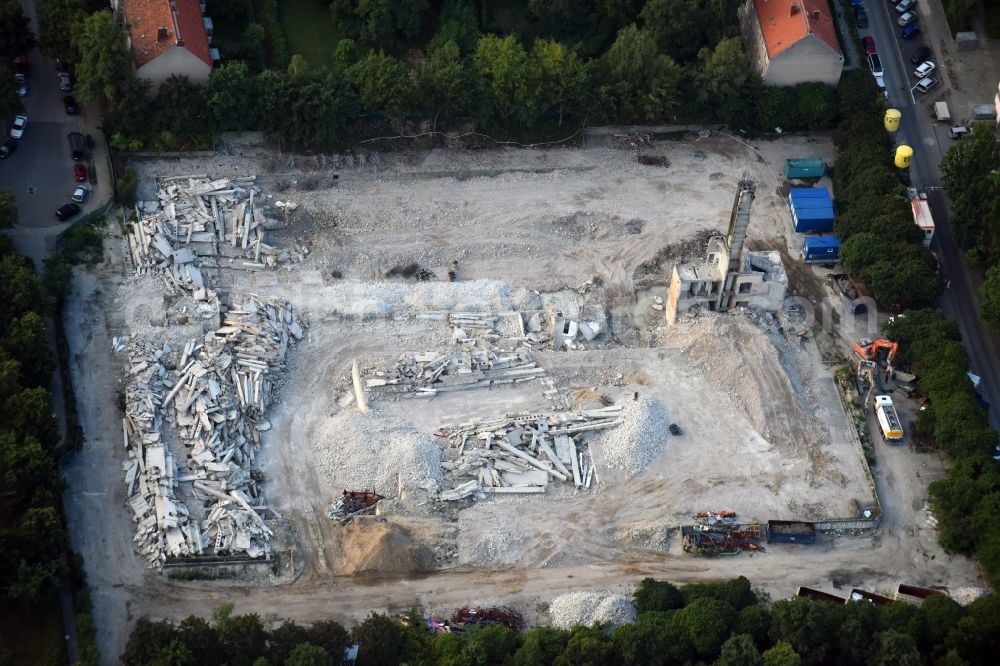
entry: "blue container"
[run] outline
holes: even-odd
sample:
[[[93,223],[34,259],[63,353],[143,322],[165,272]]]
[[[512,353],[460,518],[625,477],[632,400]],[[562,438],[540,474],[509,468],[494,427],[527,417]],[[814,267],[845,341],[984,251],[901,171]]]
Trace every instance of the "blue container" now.
[[[792,207],[792,216],[795,233],[817,232],[828,232],[833,230],[834,215],[832,207],[822,208],[805,208],[799,209]]]
[[[804,158],[802,159],[789,159],[784,161],[784,174],[786,178],[793,179],[820,178],[825,175],[826,167],[821,158]]]
[[[803,260],[807,263],[836,263],[839,259],[839,254],[841,243],[838,237],[832,236],[809,236],[804,239],[802,250]]]
[[[798,187],[796,188],[790,188],[789,193],[790,199],[823,198],[830,200],[830,195],[827,188],[804,188]]]

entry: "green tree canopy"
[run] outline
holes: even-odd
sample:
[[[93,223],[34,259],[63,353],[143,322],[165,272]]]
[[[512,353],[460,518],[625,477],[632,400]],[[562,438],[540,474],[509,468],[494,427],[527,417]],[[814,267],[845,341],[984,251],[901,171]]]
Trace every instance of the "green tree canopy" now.
[[[471,109],[474,93],[474,81],[470,71],[461,58],[459,48],[454,42],[447,42],[431,51],[427,61],[418,69],[417,82],[418,97],[426,112],[432,119],[432,128],[436,128],[439,119],[447,120]]]
[[[979,288],[979,316],[985,322],[996,332],[1000,332],[1000,263],[986,271],[986,278]]]
[[[25,54],[35,46],[35,37],[30,29],[29,22],[23,11],[21,4],[16,0],[1,0],[0,5],[0,57],[8,61],[19,55]]]
[[[405,114],[413,106],[414,84],[409,67],[403,61],[381,52],[370,52],[349,70],[349,77],[359,93],[360,100],[365,110],[382,110],[391,117],[398,118]]]
[[[620,30],[616,39],[608,50],[595,64],[598,92],[602,106],[610,116],[623,121],[637,121],[670,118],[678,102],[678,87],[681,73],[680,69],[670,57],[660,54],[655,41],[649,33],[631,24]]]
[[[14,194],[8,190],[0,189],[0,228],[11,228],[17,225],[19,220],[19,210],[17,206],[16,198]]]
[[[97,100],[107,103],[114,103],[120,90],[124,88],[131,75],[130,57],[125,47],[124,33],[121,26],[108,9],[95,12],[72,26],[72,44],[80,55],[75,71],[77,82],[77,96],[85,103]]]

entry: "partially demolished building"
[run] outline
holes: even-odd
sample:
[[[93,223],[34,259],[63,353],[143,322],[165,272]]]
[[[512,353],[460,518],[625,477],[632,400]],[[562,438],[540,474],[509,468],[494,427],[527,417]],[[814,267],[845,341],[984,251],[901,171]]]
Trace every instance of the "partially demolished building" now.
[[[717,235],[709,240],[706,259],[697,263],[679,263],[674,266],[667,291],[666,319],[672,325],[679,315],[699,307],[715,311],[725,311],[735,308],[758,308],[770,311],[781,310],[788,281],[778,252],[751,252],[744,249],[756,184],[745,172],[739,183],[726,238]]]

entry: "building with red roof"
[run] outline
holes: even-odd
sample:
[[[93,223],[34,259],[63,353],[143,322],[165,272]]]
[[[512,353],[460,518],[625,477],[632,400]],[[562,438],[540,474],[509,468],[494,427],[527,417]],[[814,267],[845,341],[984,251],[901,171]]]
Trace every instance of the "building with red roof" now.
[[[137,76],[149,80],[155,86],[173,75],[186,76],[194,83],[203,83],[207,80],[213,66],[213,51],[210,47],[210,20],[204,19],[199,0],[120,0],[129,32],[129,40]]]
[[[748,55],[767,86],[792,86],[804,82],[818,82],[837,85],[843,68],[843,55],[828,4],[825,0],[749,0],[740,8],[741,30]]]

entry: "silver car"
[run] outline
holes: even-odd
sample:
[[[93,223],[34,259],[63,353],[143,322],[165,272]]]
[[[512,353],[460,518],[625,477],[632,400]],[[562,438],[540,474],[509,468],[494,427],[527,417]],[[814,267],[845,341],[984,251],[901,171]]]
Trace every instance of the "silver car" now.
[[[67,92],[72,91],[72,84],[71,79],[69,74],[65,72],[58,72],[57,74],[59,82],[59,87],[60,91]]]
[[[82,185],[76,187],[71,197],[72,201],[78,203],[85,203],[89,196],[89,187]]]
[[[10,132],[11,137],[15,139],[19,139],[22,137],[28,121],[27,117],[23,115],[18,115],[14,120]]]

